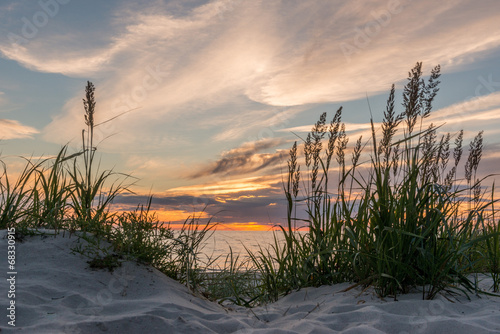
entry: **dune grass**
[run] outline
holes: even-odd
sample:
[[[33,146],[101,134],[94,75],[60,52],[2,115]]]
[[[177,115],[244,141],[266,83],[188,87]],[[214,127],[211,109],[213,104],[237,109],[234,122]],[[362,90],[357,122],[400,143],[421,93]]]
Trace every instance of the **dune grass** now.
[[[180,231],[173,231],[168,224],[161,223],[154,212],[150,211],[152,196],[145,205],[138,205],[135,211],[119,213],[110,209],[113,201],[118,195],[131,192],[129,188],[133,183],[133,179],[130,175],[109,170],[101,170],[96,155],[97,148],[94,144],[93,137],[94,129],[100,124],[95,124],[94,119],[96,110],[95,87],[91,82],[87,82],[83,103],[85,111],[84,118],[87,129],[82,131],[82,146],[80,151],[68,156],[68,146],[63,146],[56,156],[36,161],[24,158],[25,166],[14,184],[10,178],[5,164],[2,160],[2,173],[0,177],[0,229],[15,227],[17,235],[47,234],[46,229],[55,230],[54,237],[60,230],[75,234],[87,243],[80,243],[73,250],[89,257],[89,263],[92,267],[112,269],[120,264],[121,259],[132,259],[152,265],[171,277],[178,280],[194,290],[198,286],[200,279],[200,262],[201,242],[216,225],[210,221],[204,224],[195,216],[187,218]]]
[[[304,287],[347,282],[373,287],[381,297],[399,295],[420,286],[423,298],[431,299],[441,292],[476,293],[476,283],[469,274],[485,270],[493,275],[494,291],[498,291],[499,227],[495,217],[494,190],[490,200],[481,194],[481,180],[477,179],[477,171],[483,148],[481,131],[470,144],[469,155],[465,163],[465,180],[456,179],[463,151],[463,133],[438,135],[438,127],[433,125],[423,128],[424,121],[431,113],[433,101],[438,91],[440,67],[434,67],[427,82],[422,77],[422,63],[417,63],[410,73],[403,91],[403,112],[396,114],[394,102],[395,88],[391,88],[379,139],[372,119],[372,134],[368,141],[358,138],[347,163],[347,139],[341,118],[342,108],[337,111],[330,123],[326,125],[326,113],[322,114],[303,144],[305,169],[300,168],[297,142],[293,145],[288,162],[288,182],[283,186],[288,205],[288,225],[280,228],[286,242],[280,243],[277,238],[271,247],[250,254],[262,278],[263,300],[274,300],[290,291]],[[337,164],[337,189],[331,191],[330,180],[336,175],[332,170],[333,157]],[[360,163],[363,147],[369,145],[371,149],[367,163]],[[305,218],[297,218],[297,210],[305,206]],[[297,234],[297,226],[307,226],[307,234]],[[451,152],[450,141],[455,136],[455,149]]]
[[[70,155],[65,145],[54,158],[37,161],[26,159],[25,166],[14,183],[9,178],[5,164],[0,179],[0,228],[14,227],[21,234],[36,234],[41,228],[73,232],[88,242],[74,250],[88,256],[92,265],[112,270],[125,258],[152,265],[195,291],[220,302],[230,302],[248,307],[272,301],[296,289],[344,282],[373,287],[381,297],[400,295],[420,287],[423,298],[432,299],[439,293],[478,293],[472,273],[485,272],[493,278],[493,292],[500,290],[500,229],[496,214],[494,185],[488,194],[477,176],[483,148],[482,131],[469,144],[468,158],[464,159],[463,131],[438,135],[439,126],[424,126],[432,110],[432,103],[438,92],[440,68],[435,66],[426,82],[423,78],[421,62],[409,72],[408,82],[403,90],[403,109],[398,115],[395,105],[395,86],[390,91],[381,129],[376,130],[372,119],[371,138],[358,138],[351,150],[340,107],[328,124],[324,112],[303,142],[292,145],[288,162],[288,175],[283,187],[287,203],[287,224],[274,234],[274,243],[256,251],[248,250],[248,260],[241,260],[238,254],[229,253],[224,266],[212,271],[214,260],[200,261],[204,242],[217,226],[210,220],[203,225],[197,216],[187,218],[181,231],[175,231],[167,224],[162,224],[151,210],[152,199],[130,212],[114,212],[109,209],[117,195],[130,192],[133,178],[129,175],[99,168],[93,139],[96,104],[92,82],[86,83],[84,104],[86,129],[82,131],[82,146],[80,151]],[[464,169],[464,178],[458,178],[460,168]]]

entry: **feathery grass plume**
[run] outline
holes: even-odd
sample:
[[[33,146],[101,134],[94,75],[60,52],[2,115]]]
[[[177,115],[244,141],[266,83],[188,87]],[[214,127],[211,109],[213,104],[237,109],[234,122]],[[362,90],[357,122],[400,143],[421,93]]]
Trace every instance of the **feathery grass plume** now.
[[[359,159],[361,155],[362,151],[362,136],[360,136],[356,142],[352,154],[351,162],[352,164],[350,171],[351,176],[350,185],[349,189],[352,190],[353,188],[353,184],[355,177],[355,171],[358,166]],[[349,201],[351,197],[351,192],[349,192]]]
[[[349,139],[346,135],[345,128],[345,123],[342,123],[340,129],[338,136],[337,146],[336,153],[336,159],[339,166],[339,180],[343,179],[345,175],[345,150],[346,150]],[[339,186],[344,183],[339,181]]]
[[[408,82],[404,88],[403,95],[403,105],[405,108],[405,113],[406,121],[408,132],[411,135],[414,129],[417,119],[421,112],[422,106],[423,93],[424,83],[422,78],[421,80],[422,72],[422,62],[417,62],[415,66],[408,74]]]
[[[353,167],[353,168],[357,166],[361,153],[362,149],[361,144],[362,140],[362,136],[360,136],[356,142],[352,155],[352,159],[351,160]]]
[[[483,131],[480,131],[474,138],[470,144],[469,151],[469,155],[467,161],[465,165],[465,177],[468,184],[472,184],[471,183],[472,178],[476,176],[478,166],[481,159],[483,146]]]
[[[387,166],[390,157],[392,148],[391,143],[394,136],[397,131],[397,128],[403,119],[405,114],[402,113],[396,116],[394,109],[394,104],[395,86],[393,83],[387,102],[386,110],[384,112],[384,117],[382,125],[382,131],[383,135],[379,145],[378,152],[379,155],[384,154],[384,162]]]
[[[341,120],[341,115],[343,109],[341,105],[337,110],[332,120],[329,125],[328,130],[328,142],[326,152],[326,166],[323,166],[324,190],[324,197],[325,201],[328,196],[329,174],[329,170],[331,162],[332,157],[335,151],[336,143],[339,136],[339,131]]]
[[[445,174],[449,159],[450,153],[450,141],[451,137],[450,133],[445,134],[447,135],[442,135],[440,141],[437,154],[435,163],[433,167],[433,171],[434,183],[441,181],[445,184],[444,180],[439,180],[440,176]]]
[[[329,125],[329,130],[328,128],[329,133],[328,137],[329,137],[327,149],[326,154],[326,170],[329,170],[330,165],[332,156],[333,156],[335,149],[335,144],[338,137],[338,133],[340,125],[341,119],[342,107],[339,107],[339,108],[336,113]]]
[[[408,134],[412,134],[418,118],[420,115],[422,120],[430,115],[432,108],[432,103],[436,95],[439,90],[438,86],[440,82],[438,79],[440,76],[440,67],[438,64],[431,72],[427,85],[422,77],[422,62],[417,62],[414,68],[409,73],[408,78],[408,82],[404,89],[403,96],[403,105],[405,108],[405,112]]]
[[[83,99],[83,103],[85,112],[84,119],[87,126],[87,132],[85,137],[85,130],[82,130],[82,150],[84,159],[85,173],[85,178],[83,181],[81,190],[82,198],[82,205],[80,213],[82,214],[81,219],[91,221],[92,200],[93,202],[92,192],[90,188],[92,181],[92,169],[95,152],[93,144],[94,117],[96,104],[95,97],[95,86],[88,80],[85,89],[85,99]]]
[[[478,204],[482,197],[481,188],[481,181],[480,179],[476,179],[473,186],[473,198],[475,206],[476,208]]]
[[[305,143],[304,147],[305,161],[307,167],[309,168],[311,163],[311,159],[313,154],[312,142],[311,137],[311,133],[308,133]]]
[[[456,175],[456,168],[454,165],[448,172],[445,177],[443,185],[447,191],[451,190],[453,186],[454,179]]]
[[[288,211],[287,214],[289,224],[292,220],[293,200],[297,197],[299,189],[300,175],[300,166],[297,165],[297,142],[293,142],[295,143],[289,153],[290,157],[288,161],[288,175],[287,188],[285,189],[285,193],[287,197],[288,205]],[[293,195],[294,199],[291,199]]]
[[[427,85],[424,86],[423,95],[424,93],[424,108],[422,116],[424,118],[428,117],[432,109],[432,103],[439,90],[438,85],[440,84],[440,80],[437,79],[440,77],[440,72],[441,68],[439,64],[431,70],[431,75],[428,81]]]
[[[445,178],[444,184],[445,184],[447,190],[451,189],[454,181],[456,181],[456,176],[457,168],[461,159],[461,158],[463,151],[462,145],[463,139],[463,130],[460,130],[454,142],[455,146],[453,152],[454,164],[447,174]]]
[[[95,86],[89,81],[87,81],[87,85],[85,89],[85,92],[86,98],[84,99],[83,100],[85,112],[85,123],[89,128],[93,128],[94,126],[94,117],[96,101],[95,100]]]
[[[396,178],[397,174],[398,174],[400,157],[400,143],[397,143],[394,147],[394,149],[392,153],[392,170],[394,178]]]
[[[475,146],[473,154],[472,153],[473,158],[472,165],[474,172],[474,176],[475,178],[477,174],[477,170],[482,156],[483,146],[483,135],[484,131],[480,131],[474,140],[475,144]]]
[[[295,172],[295,176],[293,180],[293,195],[295,199],[298,195],[300,182],[300,166],[297,166],[297,168]]]
[[[293,194],[294,198],[296,198],[298,194],[299,189],[300,175],[300,166],[297,165],[297,142],[294,142],[293,146],[289,153],[290,157],[288,161],[289,175],[288,179],[287,188],[287,192]]]
[[[437,135],[435,126],[431,123],[428,128],[426,132],[423,136],[422,151],[422,155],[423,163],[422,165],[423,169],[421,175],[421,183],[423,184],[428,183],[432,176],[433,169],[437,159],[436,144]]]
[[[287,161],[288,165],[288,179],[286,192],[290,193],[294,192],[293,191],[293,183],[296,172],[297,166],[297,142],[295,141],[293,146],[289,153],[290,157],[291,158]]]
[[[95,86],[89,81],[87,81],[87,86],[85,87],[85,91],[86,99],[83,99],[83,101],[85,112],[84,119],[85,117],[85,123],[87,126],[87,136],[88,137],[84,138],[84,130],[82,130],[82,142],[85,162],[85,166],[87,173],[87,184],[90,184],[91,175],[92,171],[92,161],[94,157],[95,149],[93,145],[94,116],[96,103],[95,98]]]
[[[462,148],[463,136],[464,131],[462,130],[460,130],[458,135],[456,139],[455,140],[455,146],[453,155],[454,157],[454,161],[455,167],[457,167],[461,159],[462,154],[463,150]]]
[[[320,189],[317,188],[317,180],[319,172],[320,159],[320,155],[322,147],[322,140],[326,133],[326,125],[325,127],[326,119],[326,112],[321,114],[320,119],[316,123],[313,128],[311,134],[313,140],[312,147],[312,158],[313,164],[311,180],[312,185],[313,195],[315,196],[317,192],[320,192]]]

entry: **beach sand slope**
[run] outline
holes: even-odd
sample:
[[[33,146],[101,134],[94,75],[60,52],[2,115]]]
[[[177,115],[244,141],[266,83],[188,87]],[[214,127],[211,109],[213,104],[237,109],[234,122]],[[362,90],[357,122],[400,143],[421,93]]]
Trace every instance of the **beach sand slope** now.
[[[66,333],[70,334],[103,333],[185,333],[189,334],[212,333],[390,333],[500,333],[500,298],[471,296],[471,302],[464,297],[448,299],[440,295],[434,301],[424,301],[418,293],[398,297],[398,301],[378,299],[372,290],[362,291],[358,288],[343,292],[349,284],[302,289],[283,298],[277,302],[250,310],[239,307],[225,307],[193,295],[187,288],[153,268],[127,261],[113,271],[89,269],[88,258],[71,251],[80,241],[74,236],[70,238],[66,231],[65,235],[26,237],[24,243],[16,242],[15,299],[7,296],[11,283],[5,279],[0,280],[0,299],[3,311],[0,323],[1,333]],[[0,235],[1,269],[8,279],[6,230],[2,230]],[[8,309],[10,300],[15,300],[15,327],[9,326]]]

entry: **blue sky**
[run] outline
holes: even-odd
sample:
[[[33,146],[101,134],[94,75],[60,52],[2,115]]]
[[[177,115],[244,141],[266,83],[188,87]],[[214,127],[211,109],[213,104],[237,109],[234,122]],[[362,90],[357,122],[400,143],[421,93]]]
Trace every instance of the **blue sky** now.
[[[139,178],[135,187],[138,197],[122,199],[123,205],[133,205],[151,191],[156,197],[156,208],[163,210],[165,219],[178,220],[207,203],[207,216],[223,210],[215,218],[227,223],[279,223],[285,215],[281,179],[286,166],[287,152],[296,138],[292,131],[303,136],[323,111],[329,112],[329,119],[342,104],[351,145],[367,128],[368,117],[367,94],[376,121],[380,122],[391,83],[399,89],[404,85],[408,71],[418,61],[423,61],[425,74],[438,63],[442,66],[441,89],[434,105],[433,122],[452,132],[465,128],[467,144],[480,129],[485,129],[485,150],[481,172],[496,173],[499,160],[500,126],[500,4],[495,0],[476,1],[454,0],[440,2],[399,0],[381,1],[229,1],[109,1],[42,0],[38,1],[3,1],[0,5],[0,145],[3,159],[15,170],[22,164],[17,155],[41,157],[55,154],[63,144],[69,143],[72,150],[78,150],[83,120],[82,100],[86,81],[91,80],[97,88],[97,123],[126,111],[130,112],[98,128],[96,134],[103,167],[129,173]]]

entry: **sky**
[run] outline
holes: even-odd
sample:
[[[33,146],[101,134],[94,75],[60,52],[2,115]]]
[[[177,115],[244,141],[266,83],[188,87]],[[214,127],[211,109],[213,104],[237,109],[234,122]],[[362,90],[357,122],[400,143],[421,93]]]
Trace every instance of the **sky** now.
[[[431,120],[453,134],[464,128],[466,145],[479,130],[484,130],[484,150],[480,172],[485,175],[498,172],[500,136],[500,4],[497,0],[470,1],[393,0],[351,1],[242,0],[185,1],[73,0],[3,0],[0,4],[0,155],[14,174],[24,163],[18,156],[38,158],[55,155],[65,143],[75,153],[79,148],[84,121],[83,96],[87,80],[96,85],[96,124],[120,116],[96,128],[95,136],[102,167],[135,176],[134,194],[117,198],[116,205],[122,209],[134,207],[154,194],[153,207],[164,221],[181,222],[193,214],[219,222],[228,229],[252,229],[284,223],[286,207],[282,181],[287,169],[288,151],[296,140],[301,141],[324,111],[329,120],[342,105],[350,147],[360,135],[369,133],[370,107],[375,122],[381,122],[391,85],[395,83],[397,111],[401,111],[401,91],[410,69],[419,61],[426,76],[434,66],[441,64],[441,83]]]

